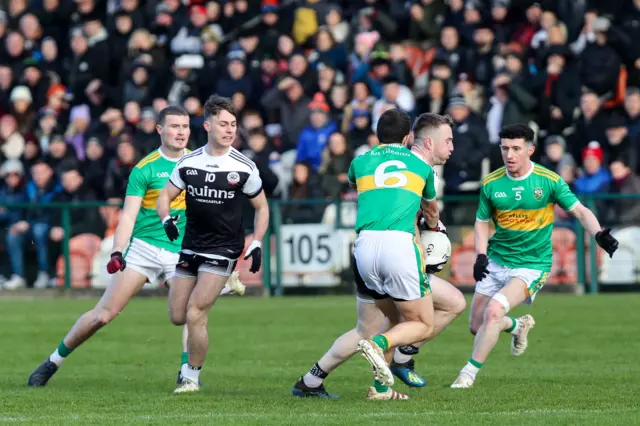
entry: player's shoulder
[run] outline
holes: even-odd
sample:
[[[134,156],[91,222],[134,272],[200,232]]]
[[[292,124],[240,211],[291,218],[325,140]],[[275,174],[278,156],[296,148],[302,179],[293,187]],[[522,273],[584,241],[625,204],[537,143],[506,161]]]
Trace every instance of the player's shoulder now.
[[[138,169],[142,169],[148,167],[162,157],[158,149],[156,149],[144,157],[138,162],[134,168]]]
[[[255,163],[249,158],[236,149],[232,147],[230,147],[228,158],[236,163],[236,166],[243,167],[243,166],[249,169],[249,172],[253,171],[257,167]]]
[[[482,183],[484,187],[485,186],[489,185],[492,183],[497,181],[506,176],[506,166],[505,168],[504,166],[499,168],[485,176]]]
[[[186,164],[188,164],[203,158],[204,148],[204,146],[193,151],[188,152],[178,161],[177,166],[183,166]]]
[[[556,173],[547,168],[536,163],[534,165],[532,172],[532,176],[543,179],[552,181],[554,184],[560,181],[561,177]]]

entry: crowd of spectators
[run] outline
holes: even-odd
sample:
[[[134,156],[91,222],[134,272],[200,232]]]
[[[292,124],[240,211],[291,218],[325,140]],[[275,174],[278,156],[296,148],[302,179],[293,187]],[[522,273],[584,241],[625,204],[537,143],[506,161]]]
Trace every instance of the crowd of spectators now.
[[[354,198],[346,178],[350,160],[378,144],[374,131],[378,117],[387,109],[397,107],[415,116],[424,112],[447,113],[453,118],[455,151],[441,173],[444,194],[474,193],[484,173],[501,165],[498,133],[501,126],[525,121],[537,130],[536,161],[560,174],[578,193],[640,193],[640,43],[640,1],[560,0],[237,0],[0,0],[0,203],[61,201],[122,200],[132,166],[160,144],[156,130],[156,114],[168,104],[182,104],[192,117],[191,149],[205,143],[202,102],[213,92],[231,98],[239,114],[239,136],[235,145],[258,164],[269,197],[283,199]],[[12,285],[24,285],[24,241],[36,242],[39,272],[35,286],[48,285],[48,242],[63,239],[60,215],[46,208],[28,209],[0,207],[0,222],[10,260]],[[607,214],[617,222],[632,224],[640,220],[637,199],[608,204]],[[78,210],[72,219],[73,233],[104,233],[104,218]],[[286,211],[285,220],[322,216],[322,209],[297,205]]]

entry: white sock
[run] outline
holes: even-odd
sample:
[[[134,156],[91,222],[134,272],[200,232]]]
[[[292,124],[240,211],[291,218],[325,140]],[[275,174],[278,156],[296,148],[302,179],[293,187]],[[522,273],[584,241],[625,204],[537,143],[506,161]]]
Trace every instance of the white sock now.
[[[469,375],[474,381],[479,370],[479,368],[473,365],[469,362],[465,365],[461,371],[461,373],[463,373]]]
[[[58,351],[58,349],[57,349],[50,355],[49,360],[54,363],[59,367],[60,367],[65,359],[65,358],[60,355]]]
[[[323,379],[320,378],[313,375],[309,372],[303,376],[303,380],[306,385],[313,388],[320,386],[323,382]]]
[[[516,325],[512,331],[510,331],[510,334],[515,335],[517,335],[522,325],[520,319],[518,319],[514,318],[515,322],[516,320]]]
[[[322,385],[323,381],[328,375],[324,370],[323,371],[317,362],[303,377],[303,382],[309,387],[314,388],[318,387]]]
[[[182,376],[194,382],[199,384],[199,377],[201,369],[202,368],[197,368],[197,369],[193,367],[188,364],[183,364],[181,368],[181,372]]]
[[[405,363],[411,360],[413,356],[404,354],[396,347],[393,358],[394,362],[401,364]]]

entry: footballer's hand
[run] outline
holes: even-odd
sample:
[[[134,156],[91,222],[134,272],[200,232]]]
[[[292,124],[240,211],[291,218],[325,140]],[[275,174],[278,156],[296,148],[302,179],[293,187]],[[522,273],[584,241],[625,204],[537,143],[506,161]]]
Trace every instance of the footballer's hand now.
[[[444,233],[446,235],[448,235],[446,230],[446,226],[439,220],[435,228],[431,228],[428,224],[421,212],[420,215],[418,225],[420,230],[425,230]]]
[[[123,271],[126,267],[126,262],[121,251],[116,251],[111,254],[111,258],[107,265],[107,272],[112,275],[118,271]]]
[[[247,249],[244,256],[245,260],[251,257],[252,261],[250,269],[250,272],[255,273],[260,269],[261,263],[261,241],[253,240]]]
[[[476,282],[480,281],[488,275],[488,258],[486,254],[478,254],[473,269],[473,275]]]
[[[443,263],[435,265],[427,265],[425,269],[426,273],[429,274],[436,274],[442,271],[443,267],[446,262],[444,263]]]
[[[607,252],[611,258],[614,252],[618,249],[619,243],[617,239],[610,234],[611,230],[610,228],[604,228],[603,230],[598,232],[595,237],[597,244]]]
[[[428,229],[431,231],[436,232],[440,232],[446,235],[448,235],[447,233],[446,226],[439,220],[435,228]]]
[[[177,222],[181,216],[177,215],[173,217],[169,216],[165,217],[162,221],[164,228],[165,232],[167,236],[171,242],[175,241],[179,236],[179,231],[176,225],[176,221]]]

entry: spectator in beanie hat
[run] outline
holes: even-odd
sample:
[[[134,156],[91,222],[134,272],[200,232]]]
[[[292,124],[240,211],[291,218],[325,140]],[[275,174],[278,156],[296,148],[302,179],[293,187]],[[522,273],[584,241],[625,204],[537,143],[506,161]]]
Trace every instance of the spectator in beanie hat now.
[[[336,123],[330,121],[329,116],[330,108],[323,93],[316,93],[313,99],[308,106],[310,113],[310,117],[311,125],[303,129],[298,140],[297,149],[297,162],[309,162],[314,171],[318,172],[322,159],[322,153],[328,141],[330,135],[338,129]]]
[[[604,153],[599,143],[595,141],[591,141],[583,151],[582,158],[584,175],[575,180],[576,193],[583,194],[590,194],[606,192],[608,191],[611,180],[610,172],[603,165],[603,161]]]

